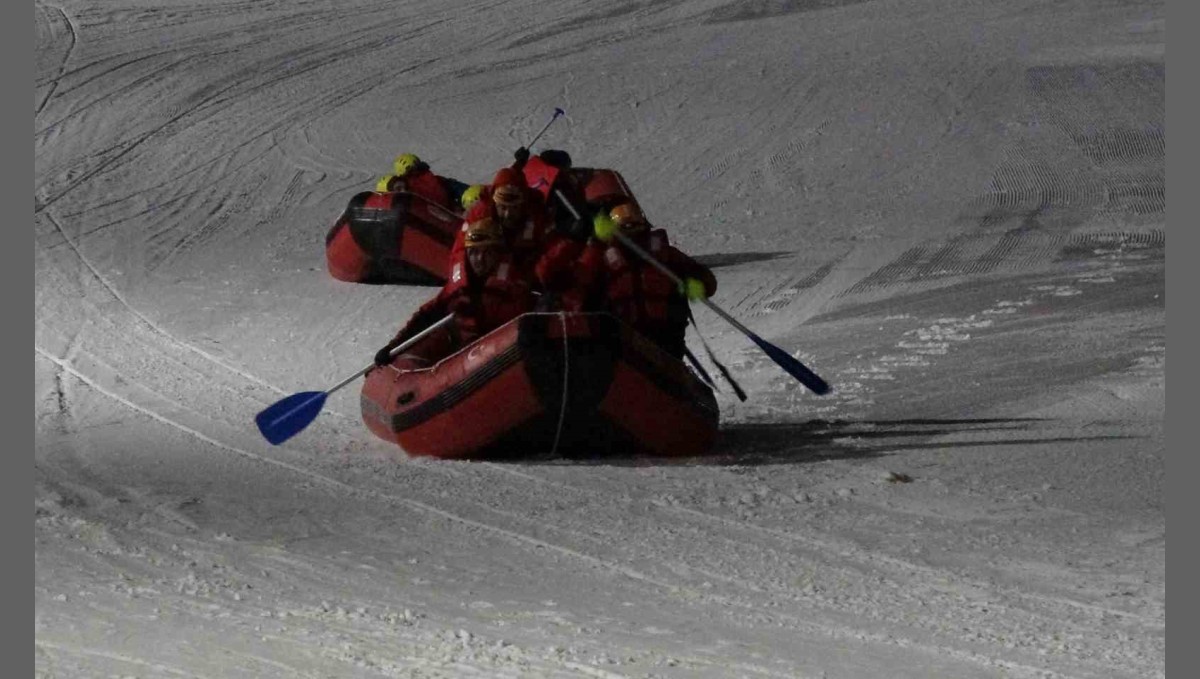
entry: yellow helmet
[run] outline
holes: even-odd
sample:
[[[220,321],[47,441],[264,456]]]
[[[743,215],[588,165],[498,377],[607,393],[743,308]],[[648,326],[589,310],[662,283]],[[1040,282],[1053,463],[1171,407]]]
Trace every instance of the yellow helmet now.
[[[470,209],[480,198],[484,187],[479,184],[474,184],[465,189],[459,200],[464,210]]]
[[[404,176],[422,162],[419,157],[411,153],[404,153],[395,158],[393,167],[395,176]]]
[[[388,191],[388,186],[390,182],[394,175],[389,175],[381,178],[377,183],[375,187],[375,192],[383,193]]]
[[[469,224],[464,239],[464,246],[468,249],[472,248],[503,245],[505,243],[503,233],[500,226],[490,217],[484,217]]]

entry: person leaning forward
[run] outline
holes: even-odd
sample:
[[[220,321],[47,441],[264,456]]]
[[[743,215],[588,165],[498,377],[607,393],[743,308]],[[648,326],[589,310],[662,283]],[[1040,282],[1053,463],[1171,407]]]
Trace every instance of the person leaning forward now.
[[[512,254],[500,226],[489,216],[471,223],[464,235],[464,258],[452,267],[449,279],[436,296],[422,305],[395,337],[377,352],[374,363],[380,366],[392,363],[399,369],[417,369],[430,365],[522,314],[532,310],[536,301],[529,278],[514,264]],[[391,350],[435,323],[448,314],[454,314],[454,321],[440,329],[394,360],[390,355]]]
[[[653,228],[634,204],[623,203],[597,215],[594,221],[595,237],[606,245],[586,248],[575,263],[579,270],[576,275],[585,288],[598,287],[604,308],[677,358],[682,358],[685,348],[685,334],[689,316],[688,301],[710,298],[717,290],[717,281],[711,270],[671,245],[664,230]],[[613,233],[618,231],[680,278],[684,284],[680,287],[653,265],[623,246]]]
[[[485,191],[468,211],[462,227],[451,249],[449,266],[452,270],[455,265],[464,261],[464,237],[471,224],[489,217],[501,228],[505,241],[510,248],[513,263],[532,279],[532,268],[554,234],[544,204],[538,195],[527,188],[521,175],[510,168],[503,168],[497,172],[489,189]]]
[[[396,157],[393,164],[393,173],[381,178],[374,187],[377,193],[390,192],[407,192],[415,194],[455,212],[463,194],[469,187],[465,184],[456,180],[433,173],[429,165],[413,153],[403,153]]]

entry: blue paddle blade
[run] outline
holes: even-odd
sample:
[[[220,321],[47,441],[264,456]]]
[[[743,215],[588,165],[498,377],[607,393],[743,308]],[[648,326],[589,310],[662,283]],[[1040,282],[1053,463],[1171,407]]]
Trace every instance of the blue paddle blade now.
[[[813,392],[819,395],[827,394],[830,390],[830,386],[821,378],[810,370],[799,361],[783,350],[750,332],[750,338],[773,360],[785,370]]]
[[[292,437],[310,424],[321,411],[328,395],[327,392],[310,391],[293,394],[273,404],[256,415],[255,421],[264,438],[273,445],[278,445]]]

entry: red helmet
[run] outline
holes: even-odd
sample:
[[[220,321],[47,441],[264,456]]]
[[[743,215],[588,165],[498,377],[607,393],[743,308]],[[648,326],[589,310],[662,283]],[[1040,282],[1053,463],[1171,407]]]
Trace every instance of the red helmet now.
[[[494,189],[500,186],[506,185],[523,186],[525,182],[522,175],[510,167],[504,167],[497,172],[491,184]]]
[[[492,195],[493,202],[498,206],[511,207],[516,207],[524,204],[525,200],[524,192],[517,186],[510,184],[494,187]]]
[[[525,203],[525,194],[523,178],[514,169],[506,167],[497,172],[492,183],[492,200],[495,205],[506,207],[519,207]]]

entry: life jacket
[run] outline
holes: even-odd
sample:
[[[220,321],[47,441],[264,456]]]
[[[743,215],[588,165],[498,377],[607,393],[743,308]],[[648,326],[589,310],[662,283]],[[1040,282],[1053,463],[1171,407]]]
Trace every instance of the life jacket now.
[[[596,311],[603,306],[599,298],[604,294],[597,284],[602,267],[602,254],[605,247],[596,240],[586,244],[554,234],[549,234],[543,254],[538,259],[534,269],[537,281],[550,298],[544,298],[549,308],[573,312]]]
[[[529,189],[541,196],[544,203],[549,204],[553,202],[555,198],[550,194],[562,168],[554,166],[537,156],[531,156],[522,168],[522,173]]]
[[[505,232],[507,237],[509,246],[513,251],[515,261],[532,268],[534,262],[525,260],[537,257],[541,252],[542,247],[547,238],[547,220],[532,214],[525,218],[524,222],[516,229]]]
[[[520,269],[520,274],[528,280],[532,280],[534,275],[534,267],[543,250],[551,231],[549,220],[541,213],[539,204],[535,203],[528,208],[528,215],[518,229],[505,230],[506,240],[511,253],[513,263]],[[491,210],[490,202],[486,205],[480,206],[485,201],[481,199],[468,213],[467,218],[462,222],[450,251],[450,269],[460,263],[466,265],[464,238],[470,224]]]
[[[636,328],[678,323],[677,313],[671,314],[672,302],[681,301],[676,284],[651,264],[644,262],[635,254],[625,252],[619,245],[613,244],[603,250],[602,264],[607,282],[605,289],[607,301],[612,312],[625,322]],[[653,256],[661,261],[668,255],[669,244],[665,232],[657,229],[635,241]]]
[[[461,342],[468,343],[522,314],[532,310],[535,302],[529,280],[514,263],[511,257],[506,257],[501,260],[496,269],[488,278],[480,282],[468,270],[470,265],[465,261],[457,262],[451,267],[450,276],[443,291],[448,310],[454,314]]]

